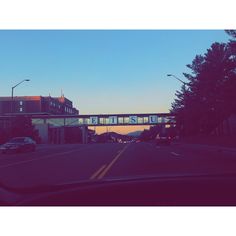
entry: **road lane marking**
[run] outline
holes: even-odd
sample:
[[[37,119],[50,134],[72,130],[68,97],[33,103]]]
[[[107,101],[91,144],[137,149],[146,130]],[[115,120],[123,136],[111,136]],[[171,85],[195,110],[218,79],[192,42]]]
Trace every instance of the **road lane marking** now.
[[[180,156],[180,154],[173,152],[170,153],[175,156]]]
[[[100,174],[97,178],[98,179],[102,179],[114,164],[124,152],[127,148],[129,145],[129,144],[123,148],[119,153],[110,163]]]
[[[122,149],[118,151],[117,154],[121,153],[123,149]]]
[[[102,167],[98,169],[90,178],[90,180],[92,180],[96,178],[104,169],[106,166],[107,165],[102,165],[104,166],[100,166]]]
[[[4,165],[0,165],[0,169],[10,167],[17,165],[19,165],[27,163],[41,160],[48,159],[55,156],[60,155],[68,154],[72,153],[76,151],[89,149],[89,147],[84,147],[86,148],[81,148],[65,152],[61,152],[47,155],[41,158],[36,158],[29,160],[22,161],[16,162],[10,164]]]

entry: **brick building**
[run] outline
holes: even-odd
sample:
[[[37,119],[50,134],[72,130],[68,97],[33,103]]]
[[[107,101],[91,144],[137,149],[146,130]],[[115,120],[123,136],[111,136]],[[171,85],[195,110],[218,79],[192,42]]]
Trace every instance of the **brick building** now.
[[[0,97],[0,143],[1,141],[1,136],[3,136],[3,131],[9,130],[11,126],[10,119],[11,115],[29,115],[33,114],[54,115],[78,115],[79,111],[73,107],[72,101],[71,101],[63,96],[59,97],[55,97],[47,96],[48,97],[40,96],[20,96],[13,99],[13,101],[11,97]],[[42,143],[64,143],[66,138],[64,134],[67,134],[65,127],[61,127],[57,125],[58,121],[51,120],[52,124],[48,124],[40,123],[41,124],[36,123],[32,120],[36,130],[38,130],[40,138]],[[73,117],[73,123],[78,123],[78,119]]]
[[[75,115],[79,114],[79,111],[75,108],[73,106],[72,101],[71,101],[63,96],[59,97],[53,97],[49,96],[45,97],[41,96],[21,96],[17,97],[13,97],[15,98],[13,99],[10,97],[0,97],[0,115],[19,114],[42,114],[65,115]]]

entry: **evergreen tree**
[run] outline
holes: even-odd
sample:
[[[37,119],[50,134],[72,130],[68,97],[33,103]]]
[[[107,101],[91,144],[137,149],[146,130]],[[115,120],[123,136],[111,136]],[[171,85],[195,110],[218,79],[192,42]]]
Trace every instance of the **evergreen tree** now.
[[[191,135],[202,134],[209,134],[226,118],[233,113],[236,113],[236,105],[235,101],[236,97],[236,49],[235,45],[236,31],[229,31],[228,34],[233,37],[227,44],[223,43],[213,43],[204,55],[197,55],[194,59],[192,63],[186,66],[192,71],[189,73],[184,73],[184,75],[188,81],[188,89],[184,90],[182,86],[181,90],[176,92],[176,98],[172,104],[171,112],[176,113],[177,128],[180,130],[181,134]]]

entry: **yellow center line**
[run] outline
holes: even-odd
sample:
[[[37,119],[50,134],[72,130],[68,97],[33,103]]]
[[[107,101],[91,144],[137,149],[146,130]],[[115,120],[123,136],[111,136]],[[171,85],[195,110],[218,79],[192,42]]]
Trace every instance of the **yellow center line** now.
[[[102,165],[104,166],[100,166],[102,167],[96,171],[90,178],[90,180],[92,180],[96,178],[97,176],[98,175],[99,175],[102,170],[106,167],[106,165]]]
[[[102,179],[114,164],[124,152],[127,148],[129,145],[129,144],[123,148],[118,154],[111,162],[100,174],[97,178],[98,179]]]

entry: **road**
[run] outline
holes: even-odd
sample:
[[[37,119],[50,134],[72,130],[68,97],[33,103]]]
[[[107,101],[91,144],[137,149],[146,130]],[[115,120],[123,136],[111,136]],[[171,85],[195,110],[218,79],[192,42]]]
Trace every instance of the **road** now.
[[[85,145],[79,144],[55,145],[39,145],[35,153],[9,154],[0,154],[0,184],[11,187],[24,187],[61,184],[82,181],[95,181],[106,179],[113,179],[128,178],[144,176],[174,176],[211,174],[226,173],[236,173],[236,153],[235,149],[225,149],[207,146],[180,144],[176,143],[169,146],[156,146],[152,143],[132,143],[126,144],[107,143],[103,144],[89,144]]]

